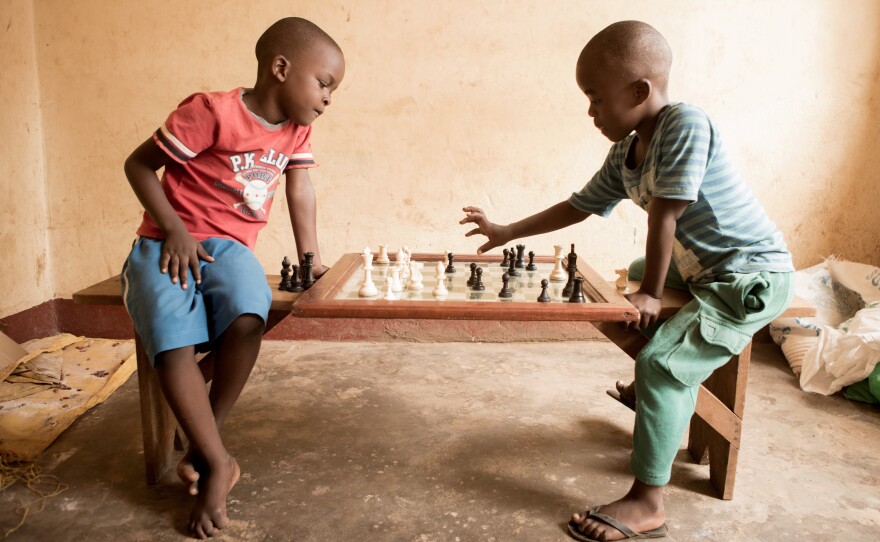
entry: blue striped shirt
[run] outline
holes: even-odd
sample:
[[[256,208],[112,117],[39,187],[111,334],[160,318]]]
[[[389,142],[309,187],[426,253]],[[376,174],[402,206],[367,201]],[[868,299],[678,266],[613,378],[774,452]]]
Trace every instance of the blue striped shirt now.
[[[673,103],[661,112],[655,131],[642,164],[634,170],[625,166],[626,155],[637,136],[632,134],[612,146],[602,167],[580,191],[572,194],[568,201],[575,208],[588,213],[607,216],[621,199],[630,199],[647,211],[653,197],[692,201],[677,222],[672,258],[687,282],[712,282],[722,273],[785,272],[794,271],[791,257],[781,234],[728,159],[715,126],[704,112],[698,108],[684,103]]]

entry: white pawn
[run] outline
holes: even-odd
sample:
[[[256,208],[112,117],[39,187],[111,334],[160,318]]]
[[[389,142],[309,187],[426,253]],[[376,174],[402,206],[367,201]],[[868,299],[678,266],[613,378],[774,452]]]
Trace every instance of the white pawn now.
[[[410,261],[409,267],[410,271],[410,281],[407,288],[410,290],[421,290],[424,286],[422,281],[423,277],[419,270],[421,266],[420,262],[414,261]]]
[[[568,274],[562,265],[563,253],[563,249],[562,245],[554,245],[555,253],[554,260],[555,258],[555,265],[549,276],[550,281],[558,282],[563,281],[567,281],[568,277]]]
[[[384,265],[391,263],[388,256],[387,249],[385,244],[379,244],[379,253],[376,259],[376,263]]]
[[[371,268],[364,268],[364,280],[358,292],[359,297],[373,297],[378,295],[378,291],[372,279],[371,274]]]
[[[402,292],[404,289],[400,279],[400,270],[398,266],[391,267],[392,292]]]
[[[393,278],[389,276],[390,277],[386,277],[386,290],[383,299],[392,301],[397,299],[394,293],[393,284]]]
[[[372,255],[370,251],[369,247],[366,247],[361,255],[363,260],[363,269],[370,270],[372,269]]]
[[[438,262],[436,268],[436,274],[437,284],[432,293],[436,299],[441,300],[445,298],[448,294],[448,290],[445,285],[445,267],[443,262]]]

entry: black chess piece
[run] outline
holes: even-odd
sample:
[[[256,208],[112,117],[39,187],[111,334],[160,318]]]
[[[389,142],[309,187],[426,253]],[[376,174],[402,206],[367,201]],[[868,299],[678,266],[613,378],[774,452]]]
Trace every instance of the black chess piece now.
[[[524,260],[525,250],[525,244],[519,244],[515,246],[517,250],[516,255],[516,259],[515,268],[524,268],[525,266]]]
[[[467,285],[468,287],[472,287],[476,280],[476,272],[477,264],[473,262],[470,265],[470,276],[467,281]]]
[[[530,251],[528,252],[529,262],[525,269],[528,271],[533,271],[537,270],[537,266],[534,262],[534,259],[535,255],[534,251]]]
[[[301,269],[302,285],[303,289],[308,289],[313,285],[316,279],[314,277],[312,265],[314,253],[312,252],[306,252],[303,259]]]
[[[586,299],[583,290],[583,277],[575,277],[574,279],[573,290],[568,301],[571,303],[585,303]]]
[[[571,251],[568,255],[567,264],[567,269],[577,271],[577,255],[575,252],[575,246],[573,242],[571,245]]]
[[[477,267],[476,272],[476,279],[472,287],[473,291],[481,291],[485,290],[485,286],[482,281],[482,276],[483,272],[482,268]]]
[[[562,294],[565,298],[570,296],[574,286],[575,274],[575,270],[570,267],[568,269],[568,281],[563,289]]]
[[[290,263],[289,258],[285,256],[282,262],[281,276],[282,278],[279,284],[279,290],[283,291],[287,291],[290,285]]]
[[[509,287],[509,282],[510,278],[509,274],[505,272],[502,276],[503,285],[498,295],[499,298],[510,298],[513,296],[513,292]]]
[[[300,269],[298,265],[293,265],[292,268],[291,279],[288,285],[287,291],[294,292],[301,292],[304,290],[302,281],[299,274]]]
[[[448,264],[445,270],[445,273],[455,273],[456,270],[453,263],[454,259],[454,254],[450,252],[450,253],[447,254]]]
[[[541,293],[537,299],[538,302],[550,302],[551,298],[548,292],[549,281],[546,279],[541,279],[541,285],[542,289]]]
[[[509,265],[507,273],[510,277],[516,277],[521,275],[521,272],[517,271],[515,266],[516,262],[512,253],[509,261]]]
[[[508,267],[509,263],[509,257],[510,251],[506,248],[504,249],[503,250],[503,254],[504,258],[500,265],[503,269],[504,268]]]

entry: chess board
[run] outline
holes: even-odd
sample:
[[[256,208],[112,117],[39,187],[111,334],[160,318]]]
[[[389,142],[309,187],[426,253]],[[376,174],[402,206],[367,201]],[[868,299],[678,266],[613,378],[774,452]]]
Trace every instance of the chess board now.
[[[412,259],[422,263],[423,289],[398,292],[395,300],[385,300],[386,279],[393,264],[373,264],[371,276],[380,294],[373,297],[361,297],[358,293],[364,279],[361,254],[351,253],[343,255],[320,280],[301,296],[293,308],[293,315],[312,317],[419,318],[490,320],[543,320],[632,321],[637,319],[637,313],[630,303],[584,262],[578,260],[578,276],[582,277],[586,303],[568,303],[568,296],[561,295],[566,282],[549,282],[550,302],[538,302],[542,279],[548,278],[554,264],[553,257],[535,257],[536,271],[518,270],[522,276],[512,278],[508,286],[513,292],[512,298],[502,298],[498,295],[502,288],[502,276],[508,269],[500,265],[503,257],[495,255],[456,255],[454,261],[455,273],[443,273],[448,293],[444,299],[436,299],[432,293],[437,283],[435,266],[440,261],[446,262],[445,254],[413,254]],[[471,261],[483,269],[482,280],[486,290],[474,291],[467,285]]]

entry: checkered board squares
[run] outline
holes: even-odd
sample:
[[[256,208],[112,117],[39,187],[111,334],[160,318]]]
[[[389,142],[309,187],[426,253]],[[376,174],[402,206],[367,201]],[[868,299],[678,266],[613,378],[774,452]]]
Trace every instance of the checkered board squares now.
[[[553,268],[553,263],[536,263],[537,271],[518,270],[522,276],[512,278],[509,283],[509,288],[514,291],[511,298],[499,298],[498,294],[503,286],[502,276],[509,268],[501,266],[499,262],[480,262],[476,265],[483,270],[482,281],[485,287],[484,291],[474,291],[466,284],[470,274],[470,261],[455,260],[456,273],[444,273],[448,293],[444,300],[435,299],[432,293],[437,283],[435,266],[436,262],[425,261],[422,270],[424,288],[418,291],[406,290],[395,293],[397,300],[420,301],[436,303],[454,301],[503,302],[536,302],[541,292],[541,279],[548,279],[548,293],[551,297],[551,303],[568,302],[568,297],[561,294],[566,282],[553,282],[549,280],[549,275]],[[379,291],[379,295],[372,297],[359,297],[358,292],[363,282],[364,274],[362,267],[358,268],[346,281],[335,297],[336,300],[383,300],[386,288],[386,277],[390,276],[390,268],[395,264],[385,265],[373,263],[372,279]],[[593,302],[586,292],[587,303]]]

